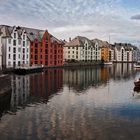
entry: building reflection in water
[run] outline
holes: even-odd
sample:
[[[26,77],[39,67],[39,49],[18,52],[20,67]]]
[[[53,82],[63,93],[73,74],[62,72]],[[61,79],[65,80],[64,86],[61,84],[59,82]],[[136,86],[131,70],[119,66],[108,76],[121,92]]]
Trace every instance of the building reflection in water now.
[[[50,96],[56,93],[61,89],[62,89],[63,83],[63,69],[50,69],[46,71],[41,73],[34,74],[22,76],[16,75],[12,75],[11,77],[12,85],[11,83],[12,88],[11,105],[11,109],[12,111],[16,111],[17,107],[21,106],[23,107],[27,104],[38,102],[41,100],[39,99],[41,98],[49,100],[49,96]],[[41,97],[39,98],[37,97]]]
[[[129,113],[134,109],[134,101],[128,91],[122,90],[124,86],[124,89],[130,87],[133,80],[131,78],[135,78],[137,71],[133,70],[130,64],[114,64],[113,66],[99,67],[93,67],[61,69],[50,69],[42,73],[33,74],[24,76],[13,75],[11,76],[12,82],[12,88],[11,107],[14,112],[17,108],[19,109],[26,106],[25,110],[19,111],[16,115],[4,117],[1,122],[0,127],[0,131],[1,139],[8,139],[11,135],[10,139],[47,139],[49,140],[56,139],[114,139],[118,136],[123,136],[119,135],[130,131],[131,127],[127,127],[123,130],[124,126],[137,126],[138,118],[130,119],[126,116],[120,115],[121,111]],[[102,85],[106,86],[109,82],[113,82],[114,87],[110,87],[110,92],[107,93],[107,88],[104,88]],[[88,88],[93,87],[85,94],[80,95],[82,96],[77,96],[77,92],[81,92],[85,93],[85,90],[90,89]],[[122,81],[127,78],[127,80],[131,79],[130,83]],[[72,88],[74,91],[69,92],[67,87]],[[129,108],[128,104],[133,105],[131,111],[131,107]],[[58,92],[62,95],[55,96]],[[118,84],[114,84],[117,80]],[[138,130],[133,132],[139,132],[139,128]],[[129,139],[128,133],[126,135]],[[48,104],[45,103],[49,100]],[[135,104],[139,107],[139,104]],[[31,107],[30,105],[36,105]],[[99,88],[95,89],[92,88]]]
[[[87,89],[91,86],[97,88],[102,85],[106,86],[110,79],[117,80],[127,80],[131,78],[135,78],[137,71],[133,69],[133,65],[130,63],[121,63],[119,64],[114,64],[110,66],[98,67],[93,67],[77,68],[65,69],[64,74],[64,78],[63,76],[64,81],[64,85],[65,84],[70,88],[72,88],[78,92],[80,92]]]
[[[62,89],[63,85],[63,69],[49,69],[44,72],[36,74],[30,76],[30,81],[31,85],[30,87],[31,95],[42,97],[48,99],[49,97],[50,96],[58,92]]]
[[[74,90],[77,92],[83,92],[89,88],[90,87],[97,88],[102,85],[106,86],[110,79],[111,80],[127,80],[131,78],[135,78],[137,71],[132,68],[132,64],[114,64],[113,66],[97,67],[90,67],[76,68],[58,69],[49,69],[44,72],[40,73],[22,76],[16,75],[11,75],[11,85],[12,91],[10,95],[9,93],[11,100],[11,104],[8,108],[12,110],[10,111],[16,111],[20,106],[24,107],[28,104],[42,101],[42,98],[44,101],[48,101],[49,97],[59,92],[63,87],[65,85]]]
[[[22,106],[26,105],[27,102],[30,95],[30,76],[28,75],[24,76],[12,75],[11,78],[12,93],[11,100],[11,109],[12,111],[16,111],[16,107],[18,106]]]

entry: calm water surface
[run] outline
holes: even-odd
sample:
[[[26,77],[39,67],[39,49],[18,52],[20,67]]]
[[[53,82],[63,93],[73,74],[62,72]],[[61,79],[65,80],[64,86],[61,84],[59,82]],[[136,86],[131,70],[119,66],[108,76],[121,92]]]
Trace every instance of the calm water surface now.
[[[132,64],[115,64],[115,65],[102,68],[103,67],[93,67],[61,69],[50,69],[45,72],[36,74],[27,75],[25,76],[11,75],[11,82],[12,92],[3,99],[0,100],[0,140],[140,140],[140,93],[135,92],[133,91],[134,85],[133,83],[136,78],[140,77],[140,70],[133,69]]]

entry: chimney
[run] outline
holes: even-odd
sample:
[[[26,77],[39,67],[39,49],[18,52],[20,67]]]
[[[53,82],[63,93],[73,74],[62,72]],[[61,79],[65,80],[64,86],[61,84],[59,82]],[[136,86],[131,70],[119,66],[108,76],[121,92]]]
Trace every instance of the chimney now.
[[[71,37],[69,37],[69,43],[71,41]]]

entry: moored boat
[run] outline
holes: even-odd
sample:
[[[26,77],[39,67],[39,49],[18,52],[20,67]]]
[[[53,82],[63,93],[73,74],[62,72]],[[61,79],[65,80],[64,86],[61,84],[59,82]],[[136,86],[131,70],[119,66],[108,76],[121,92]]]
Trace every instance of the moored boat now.
[[[114,63],[110,61],[107,62],[104,62],[104,65],[112,65]]]
[[[135,87],[140,87],[140,78],[136,80],[134,82]]]

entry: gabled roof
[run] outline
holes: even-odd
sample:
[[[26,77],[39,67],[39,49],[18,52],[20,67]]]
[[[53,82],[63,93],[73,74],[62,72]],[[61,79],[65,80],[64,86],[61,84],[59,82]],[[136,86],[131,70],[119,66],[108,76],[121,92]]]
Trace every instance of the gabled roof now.
[[[98,43],[100,48],[103,47],[109,47],[110,46],[108,42],[107,41],[103,41],[96,38],[97,39],[92,39],[92,42],[95,43],[97,42]]]
[[[22,27],[20,27],[26,31],[27,35],[30,40],[31,41],[35,41],[33,40],[38,39],[40,41],[41,41],[43,36],[45,32],[45,30],[34,29],[32,28]]]
[[[115,46],[118,51],[121,51],[119,50],[123,47],[125,51],[131,51],[132,49],[132,45],[127,43],[115,43]]]
[[[93,44],[93,42],[88,39],[88,38],[80,36],[78,36],[76,37],[69,42],[66,42],[65,46],[84,46],[84,45],[86,41],[92,46]]]
[[[53,43],[58,42],[56,43],[63,44],[64,44],[64,42],[60,40],[57,39],[57,38],[50,34],[51,39]]]
[[[13,29],[9,26],[5,25],[0,25],[0,29],[2,33],[2,37],[4,38],[7,37],[11,37],[11,32],[9,32]]]

